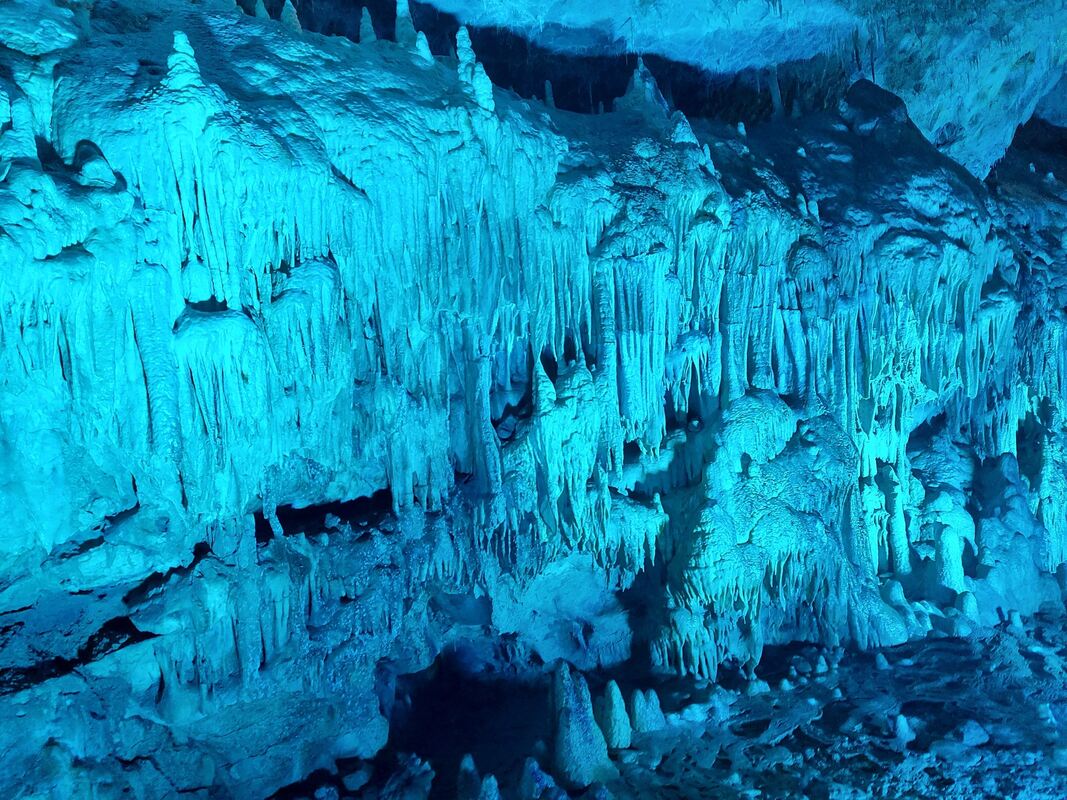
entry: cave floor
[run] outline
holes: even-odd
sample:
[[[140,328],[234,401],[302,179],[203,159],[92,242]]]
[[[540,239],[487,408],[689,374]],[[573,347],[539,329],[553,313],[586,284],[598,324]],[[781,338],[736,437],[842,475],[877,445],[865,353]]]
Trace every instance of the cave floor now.
[[[1067,740],[1058,721],[1067,722],[1067,635],[1061,623],[1047,623],[1024,630],[999,629],[986,639],[929,639],[886,650],[881,654],[849,653],[836,664],[831,654],[825,674],[814,672],[819,650],[803,647],[766,660],[762,674],[772,688],[760,693],[713,691],[706,703],[690,706],[680,717],[698,717],[697,710],[707,705],[709,714],[686,731],[684,721],[675,716],[670,729],[644,737],[632,753],[623,754],[620,785],[611,787],[616,797],[718,798],[1062,798],[1067,797]]]
[[[731,798],[1044,798],[1062,800],[1067,794],[1067,630],[1063,620],[1039,620],[1025,628],[1006,626],[973,638],[930,638],[875,653],[829,651],[804,644],[768,650],[752,684],[726,679],[721,686],[674,680],[657,685],[668,724],[663,730],[635,735],[632,748],[611,754],[620,776],[606,785],[611,797],[681,799]],[[432,736],[426,731],[357,769],[370,781],[359,790],[344,789],[343,773],[308,781],[278,796],[385,798],[384,783],[396,776],[397,752],[414,750],[438,772],[431,797],[455,797],[455,771],[461,751],[485,751],[478,725],[470,722]],[[497,724],[484,770],[497,774],[503,798],[520,797],[517,787],[524,760],[532,755],[548,770],[552,757],[541,740],[528,749],[530,735],[510,737],[525,743],[509,757]],[[512,714],[517,728],[529,733],[531,688],[518,692],[515,709],[497,687],[498,718]],[[571,797],[597,797],[599,787],[568,792]],[[453,702],[463,703],[468,690],[452,686]],[[437,698],[433,716],[448,720]],[[544,730],[548,721],[539,719],[533,729]],[[481,691],[477,702],[495,702]]]

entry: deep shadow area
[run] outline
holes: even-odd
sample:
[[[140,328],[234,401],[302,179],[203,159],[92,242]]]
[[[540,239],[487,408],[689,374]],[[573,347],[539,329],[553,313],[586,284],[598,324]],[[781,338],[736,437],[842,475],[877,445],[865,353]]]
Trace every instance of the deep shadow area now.
[[[1067,128],[1055,126],[1035,116],[1017,129],[1010,146],[1002,158],[993,167],[986,179],[986,184],[996,192],[1005,180],[1008,184],[1017,183],[1017,173],[1020,166],[1027,167],[1027,159],[1033,159],[1034,169],[1040,175],[1067,156]]]
[[[851,81],[852,66],[829,56],[781,65],[776,69],[747,69],[735,74],[713,75],[696,66],[648,54],[644,60],[669,104],[688,116],[754,124],[771,118],[775,113],[791,115],[827,109],[836,104]],[[546,82],[551,83],[554,103],[559,109],[586,114],[611,111],[615,100],[624,94],[639,59],[635,53],[611,52],[618,43],[606,42],[603,51],[570,52],[550,49],[505,28],[468,26],[476,55],[494,84],[527,99],[546,100]],[[396,0],[294,0],[303,29],[358,42],[362,8],[367,7],[378,39],[395,39]],[[424,33],[432,52],[438,56],[453,56],[459,19],[426,3],[409,3],[414,28]],[[263,0],[271,17],[278,19],[284,0]],[[253,0],[241,0],[242,9],[251,14]]]
[[[325,532],[339,524],[347,524],[355,528],[365,528],[378,527],[393,514],[392,492],[387,488],[368,496],[341,502],[332,502],[301,507],[286,505],[278,506],[276,510],[277,517],[285,535],[313,535]],[[254,513],[256,542],[264,545],[274,537],[271,526],[261,510]]]
[[[1018,128],[1012,142],[1011,148],[1031,149],[1062,155],[1067,154],[1067,128],[1055,126],[1035,116],[1026,123]]]
[[[436,773],[431,798],[454,798],[460,761],[466,753],[472,754],[480,774],[492,773],[500,779],[516,779],[526,757],[539,753],[538,742],[549,742],[551,734],[550,678],[545,676],[527,681],[484,677],[465,670],[454,653],[444,653],[424,672],[398,678],[397,700],[390,725],[390,738],[384,753],[413,753],[430,762]]]
[[[42,682],[69,674],[80,668],[100,659],[125,647],[155,638],[158,634],[140,630],[127,615],[109,619],[81,645],[73,658],[55,656],[43,659],[33,664],[10,667],[0,669],[0,696],[19,692]]]

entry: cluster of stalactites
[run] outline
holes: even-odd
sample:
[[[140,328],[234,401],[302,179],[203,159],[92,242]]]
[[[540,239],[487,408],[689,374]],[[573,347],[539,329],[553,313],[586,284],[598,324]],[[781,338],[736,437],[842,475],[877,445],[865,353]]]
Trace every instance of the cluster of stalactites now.
[[[950,427],[965,430],[981,456],[1013,452],[1020,422],[1047,398],[1059,415],[1065,377],[1058,325],[1050,322],[1022,382],[1013,344],[1018,301],[1009,288],[983,290],[1003,256],[987,230],[975,222],[953,233],[874,227],[832,250],[824,243],[815,205],[799,197],[795,210],[759,201],[737,222],[707,156],[666,107],[647,68],[639,66],[618,113],[645,116],[653,136],[638,142],[621,165],[589,157],[596,169],[566,170],[563,164],[586,146],[533,127],[518,114],[496,117],[494,93],[464,28],[456,41],[457,83],[469,102],[431,120],[444,134],[426,139],[423,119],[384,132],[369,124],[356,147],[344,133],[322,133],[329,158],[287,151],[251,122],[221,88],[205,82],[187,35],[176,33],[165,76],[137,110],[151,120],[133,148],[114,128],[100,131],[100,146],[153,217],[151,236],[137,228],[126,249],[143,268],[116,293],[99,286],[59,296],[11,285],[18,316],[23,359],[70,394],[72,420],[119,398],[132,419],[106,421],[84,435],[127,445],[159,486],[181,484],[184,505],[247,509],[260,497],[313,499],[333,482],[362,495],[390,486],[396,510],[442,508],[460,472],[486,498],[478,528],[512,562],[528,542],[590,550],[603,565],[634,572],[652,556],[665,526],[661,507],[611,494],[628,479],[625,444],[638,443],[642,470],[668,452],[692,461],[668,489],[694,482],[702,470],[678,429],[712,422],[721,410],[727,426],[772,394],[804,414],[827,411],[858,450],[851,481],[864,526],[858,552],[904,576],[910,567],[911,518],[921,499],[906,452],[910,435],[925,416],[944,411]],[[684,603],[742,606],[750,626],[768,604],[763,570],[686,583]],[[776,406],[762,409],[767,427],[736,448],[728,432],[717,457],[734,472],[772,460],[794,434],[795,418]],[[1050,533],[1048,563],[1063,562],[1065,526],[1054,500],[1059,486],[1052,470],[1042,475],[1036,508]],[[69,342],[109,329],[123,359],[76,364]],[[706,673],[731,646],[720,633],[710,646],[677,646],[663,661],[695,663]],[[398,11],[397,41],[432,62],[404,4]],[[505,413],[515,413],[527,388],[532,409],[508,442],[498,428]],[[90,237],[79,231],[32,253],[42,264]],[[443,548],[434,570],[454,576],[465,556]],[[97,159],[83,182],[115,178]],[[803,593],[787,581],[774,583],[777,598]],[[162,157],[148,161],[132,156],[146,145]],[[542,360],[555,362],[558,378],[550,379]],[[1049,439],[1049,462],[1062,459]],[[50,327],[22,324],[46,316]]]
[[[864,647],[899,643],[904,638],[897,629],[885,628],[885,609],[871,599],[873,591],[837,551],[798,547],[792,551],[762,552],[747,564],[729,556],[709,570],[690,569],[672,603],[667,623],[649,645],[654,666],[665,671],[714,680],[721,665],[729,660],[741,665],[749,676],[760,660],[766,644],[799,638],[833,644],[849,639]]]
[[[451,182],[384,181],[375,185],[375,208],[351,188],[366,166],[337,157],[334,175],[308,182],[298,170],[276,169],[289,155],[270,151],[263,163],[240,155],[256,134],[218,87],[204,83],[187,37],[178,32],[156,107],[164,123],[152,129],[171,164],[130,161],[121,165],[132,190],[160,213],[157,236],[137,242],[136,260],[160,264],[171,278],[161,298],[169,310],[154,316],[160,326],[169,314],[181,340],[146,366],[146,418],[159,417],[157,403],[170,405],[161,418],[182,420],[183,441],[207,440],[178,471],[192,476],[209,465],[227,474],[231,485],[219,503],[258,490],[236,473],[247,456],[238,443],[253,433],[241,419],[257,404],[285,411],[288,420],[254,437],[265,443],[247,463],[275,457],[327,427],[331,414],[349,418],[354,435],[310,448],[330,466],[367,451],[395,427],[357,408],[367,399],[400,392],[412,396],[397,404],[414,412],[395,424],[442,432],[424,464],[409,463],[417,447],[395,445],[395,454],[366,475],[386,474],[400,508],[412,499],[433,508],[451,485],[445,461],[475,472],[490,492],[500,489],[486,399],[511,384],[516,354],[528,349],[563,355],[572,341],[583,356],[592,353],[599,372],[598,401],[606,410],[603,431],[594,446],[601,469],[611,472],[621,466],[623,441],[638,439],[646,449],[657,450],[665,432],[664,390],[677,396],[676,414],[686,414],[693,382],[701,395],[716,393],[715,361],[702,349],[664,378],[668,355],[679,336],[677,291],[658,289],[656,277],[672,270],[662,255],[649,258],[637,272],[621,261],[609,266],[590,255],[619,206],[607,182],[555,207],[548,227],[531,211],[551,185],[558,144],[547,139],[548,157],[519,159],[516,169],[495,179],[465,154],[421,153],[439,162],[429,173],[448,172]],[[491,100],[465,30],[460,32],[457,49],[461,78],[482,106]],[[406,239],[420,243],[418,255],[405,248],[400,275],[379,266],[395,248],[393,229],[424,233]],[[520,132],[500,129],[483,134],[498,150],[528,150],[531,140]],[[358,385],[350,404],[323,406],[315,401],[336,381]],[[459,294],[462,327],[441,329],[438,311]],[[190,354],[202,326],[223,345]],[[458,392],[452,364],[472,359],[483,366],[461,377]],[[464,275],[492,264],[499,274],[473,284]],[[412,299],[416,328],[407,313],[396,314],[401,295]],[[306,292],[300,282],[313,274],[329,290]],[[205,126],[194,135],[187,116],[191,108]],[[305,325],[293,311],[300,297],[310,315]],[[455,447],[461,428],[474,428],[469,443]],[[158,381],[173,382],[166,372],[178,371],[177,385],[159,392]],[[473,398],[475,412],[456,408],[461,398]],[[484,365],[497,363],[502,352],[504,369],[487,374]],[[554,267],[549,275],[541,268],[546,252]],[[400,227],[382,223],[378,215],[400,221]],[[446,269],[424,269],[422,264],[446,264]],[[255,383],[231,376],[260,375]],[[154,328],[137,334],[153,340]],[[520,227],[504,220],[531,220]]]

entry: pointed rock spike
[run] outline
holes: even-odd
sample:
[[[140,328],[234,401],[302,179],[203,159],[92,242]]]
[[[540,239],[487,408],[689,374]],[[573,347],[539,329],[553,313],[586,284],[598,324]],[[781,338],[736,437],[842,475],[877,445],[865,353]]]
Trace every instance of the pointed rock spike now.
[[[396,18],[395,37],[398,44],[409,46],[415,46],[417,39],[414,24],[412,19],[408,0],[397,0],[396,5]]]
[[[597,707],[597,720],[604,735],[607,745],[611,749],[624,749],[630,747],[632,735],[632,730],[624,699],[616,682],[612,679],[606,686],[604,695]]]
[[[475,56],[468,28],[461,25],[456,34],[456,51],[458,62],[459,75],[461,79],[470,80],[469,74],[472,78],[475,61]]]
[[[481,787],[481,780],[472,755],[467,752],[461,761],[456,784],[456,794],[457,800],[478,800]]]
[[[376,41],[377,37],[375,33],[371,16],[368,7],[364,6],[361,13],[361,17],[359,29],[359,43],[371,43]]]
[[[172,51],[167,60],[167,74],[164,80],[165,85],[169,88],[177,90],[197,86],[203,86],[199,66],[195,58],[195,54],[186,34],[182,31],[175,30]]]
[[[554,680],[555,751],[554,755],[556,771],[571,785],[583,788],[596,781],[605,781],[618,776],[608,757],[607,748],[603,735],[595,722],[588,687],[581,673],[572,673],[568,664],[561,663],[556,672]]]
[[[415,50],[421,60],[429,64],[434,63],[434,58],[426,37],[422,31],[418,31],[415,42]]]
[[[296,9],[291,0],[285,0],[279,18],[281,23],[290,29],[296,32],[302,32],[302,27]]]

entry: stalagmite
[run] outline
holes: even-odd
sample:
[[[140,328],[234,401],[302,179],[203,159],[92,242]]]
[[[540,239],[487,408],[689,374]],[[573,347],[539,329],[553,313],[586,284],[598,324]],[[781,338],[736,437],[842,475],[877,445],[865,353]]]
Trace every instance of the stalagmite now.
[[[486,775],[481,784],[480,790],[477,796],[477,800],[501,800],[501,795],[496,777],[492,775]]]
[[[614,102],[614,111],[638,115],[646,118],[653,126],[665,124],[670,114],[669,108],[660,91],[653,76],[644,63],[640,56],[625,94]]]
[[[434,58],[429,46],[428,41],[424,33],[420,31],[417,35],[415,42],[415,51],[425,63],[433,64]]]
[[[519,785],[519,800],[547,800],[559,791],[553,778],[542,769],[535,759],[527,758],[524,765]]]
[[[381,790],[380,797],[384,800],[427,800],[435,775],[433,769],[428,764],[417,757],[412,755],[407,757],[401,764],[401,769],[392,775]]]
[[[167,72],[164,83],[168,88],[177,91],[193,88],[203,87],[203,83],[193,49],[185,33],[181,31],[174,31],[173,48],[167,60]]]
[[[296,9],[293,5],[292,0],[286,0],[280,13],[279,19],[281,23],[291,30],[298,33],[302,31],[302,27],[298,17]]]
[[[377,38],[374,29],[369,9],[367,6],[362,6],[359,28],[359,43],[370,43],[375,42]]]
[[[405,46],[412,47],[416,44],[416,31],[412,19],[408,0],[397,0],[396,5],[396,23],[395,36],[397,43]]]
[[[608,780],[616,773],[609,759],[604,736],[595,720],[588,687],[583,676],[572,672],[568,664],[562,663],[557,667],[553,680],[554,714],[555,719],[554,762],[555,771],[566,783],[579,787],[586,787],[594,782]]]
[[[629,711],[630,720],[633,731],[637,733],[644,733],[662,730],[666,725],[666,721],[660,706],[659,698],[656,690],[651,688],[646,690],[635,689],[631,697]]]
[[[485,71],[481,63],[476,63],[474,69],[474,74],[472,85],[475,101],[480,108],[492,112],[495,108],[495,103],[492,84]]]
[[[615,681],[611,680],[607,685],[603,696],[595,706],[596,717],[609,749],[624,749],[629,747],[631,742],[631,726],[629,717],[621,691]]]
[[[479,24],[486,2],[420,5],[397,2],[396,40],[376,42],[368,8],[290,1],[240,3],[14,0],[0,4],[0,701],[0,797],[218,795],[243,800],[319,790],[426,796],[439,755],[419,725],[446,723],[421,705],[492,697],[480,731],[465,718],[445,750],[471,749],[495,777],[462,762],[461,797],[554,797],[601,782],[619,799],[673,792],[753,794],[767,775],[821,797],[862,759],[808,756],[804,729],[840,754],[843,728],[861,753],[902,741],[891,777],[919,794],[944,780],[944,760],[971,758],[975,791],[1007,793],[991,772],[1050,748],[1046,725],[1007,732],[987,718],[1008,694],[1037,697],[1057,714],[1065,671],[1059,616],[1067,587],[1067,299],[1067,198],[1056,114],[1062,63],[1053,14],[1039,27],[996,11],[1007,27],[972,24],[950,53],[983,52],[958,91],[1019,100],[973,130],[952,127],[970,108],[923,113],[833,58],[751,64],[714,82],[670,66],[649,42],[688,33],[690,51],[725,59],[731,47],[798,46],[786,33],[817,17],[851,34],[850,9],[737,7],[732,38],[715,37],[695,23],[715,10],[645,2],[625,30],[614,6],[599,7],[591,53],[567,49],[594,34],[574,26],[587,6],[552,4],[504,30]],[[998,745],[966,747],[954,727],[927,720],[943,702],[914,702],[920,683],[981,701],[967,710]],[[888,86],[889,40],[908,53],[945,33],[944,20],[924,20],[919,33],[873,40],[867,51]],[[987,151],[1004,119],[1034,116],[1007,150]],[[643,54],[620,98],[618,41]],[[454,63],[430,53],[456,30]],[[556,777],[529,761],[521,781],[506,767],[535,755]],[[1011,778],[1045,781],[1041,758]],[[783,645],[797,650],[786,671],[771,668]],[[483,747],[502,717],[514,733]],[[770,93],[745,81],[776,70]],[[551,713],[540,699],[556,663]]]
[[[456,785],[456,800],[478,800],[482,787],[482,780],[477,770],[473,757],[468,753],[463,756],[460,763]]]
[[[901,714],[895,716],[894,727],[894,742],[898,748],[905,748],[916,738],[916,734],[912,728],[908,718]]]
[[[458,74],[461,81],[470,88],[475,103],[480,107],[488,111],[493,111],[495,107],[492,84],[481,65],[477,60],[472,46],[469,32],[465,26],[460,26],[456,36],[456,47],[458,62]]]
[[[456,35],[456,51],[458,63],[458,73],[460,80],[468,84],[472,82],[476,60],[469,32],[466,26],[460,26]]]

